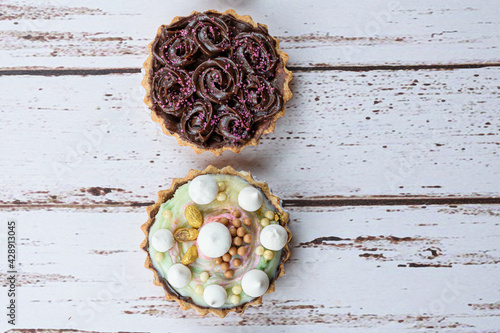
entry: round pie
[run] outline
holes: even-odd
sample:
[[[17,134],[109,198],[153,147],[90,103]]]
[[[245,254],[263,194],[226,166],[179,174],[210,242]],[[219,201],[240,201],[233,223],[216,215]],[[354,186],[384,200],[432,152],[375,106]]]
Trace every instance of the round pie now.
[[[290,255],[288,244],[292,236],[287,227],[288,215],[281,207],[279,198],[271,194],[266,183],[255,181],[248,172],[236,172],[231,166],[220,169],[210,166],[203,171],[191,170],[186,178],[174,180],[169,190],[159,192],[159,201],[148,208],[149,220],[141,227],[147,237],[140,246],[147,254],[145,266],[154,272],[154,284],[163,286],[167,300],[176,300],[183,309],[195,308],[202,317],[211,312],[220,317],[224,317],[230,310],[242,314],[248,305],[261,304],[263,295],[274,291],[275,281],[285,273],[284,264]]]
[[[285,114],[285,102],[293,96],[288,86],[293,74],[286,69],[287,55],[279,49],[279,40],[269,35],[266,25],[256,23],[248,16],[240,16],[231,9],[223,13],[214,11],[194,12],[186,17],[175,17],[170,25],[160,27],[154,40],[149,46],[149,56],[144,65],[145,73],[143,84],[146,90],[145,102],[151,111],[152,119],[161,124],[164,133],[175,137],[180,145],[190,145],[198,154],[208,150],[219,156],[225,149],[238,153],[245,145],[257,145],[262,135],[274,131],[275,121]]]

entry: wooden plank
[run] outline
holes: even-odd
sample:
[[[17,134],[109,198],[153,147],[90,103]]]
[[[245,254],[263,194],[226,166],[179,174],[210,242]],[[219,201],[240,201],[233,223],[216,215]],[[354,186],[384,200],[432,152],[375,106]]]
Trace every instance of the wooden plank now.
[[[285,6],[282,1],[227,1],[181,0],[169,1],[168,6],[161,0],[149,1],[147,6],[140,2],[125,2],[118,0],[102,1],[92,0],[76,6],[66,0],[51,1],[43,4],[35,0],[23,1],[6,0],[0,4],[0,55],[2,67],[19,68],[42,66],[52,68],[65,67],[113,68],[118,67],[139,68],[147,56],[146,46],[152,39],[159,25],[167,23],[176,15],[185,15],[194,10],[235,8],[239,13],[252,15],[256,21],[269,25],[271,33],[280,38],[283,50],[290,54],[290,66],[358,66],[500,63],[499,42],[499,18],[495,10],[498,2],[490,0],[473,3],[465,0],[440,2],[429,0],[417,1],[365,1],[361,0],[345,2],[323,1],[308,2],[298,1],[287,1]]]
[[[335,71],[296,73],[292,86],[295,95],[288,105],[286,116],[278,121],[276,132],[265,136],[259,146],[246,148],[239,156],[228,152],[219,159],[207,154],[195,155],[190,148],[178,146],[175,140],[163,134],[144,109],[139,74],[80,77],[76,76],[46,77],[0,77],[0,83],[4,88],[2,115],[2,142],[0,154],[9,158],[0,159],[0,172],[8,176],[1,179],[0,200],[8,207],[21,203],[52,204],[148,203],[155,200],[157,190],[168,187],[173,177],[183,177],[190,168],[204,168],[209,164],[220,166],[231,165],[237,169],[251,170],[257,177],[268,181],[276,193],[289,200],[318,197],[402,195],[425,196],[498,196],[499,170],[498,140],[499,68],[480,68],[471,70],[373,71],[364,73]]]
[[[202,319],[192,311],[182,312],[175,303],[164,301],[161,288],[152,285],[152,273],[142,267],[146,255],[138,248],[143,236],[139,227],[146,217],[144,208],[116,208],[106,213],[92,210],[0,212],[2,220],[15,218],[18,224],[19,278],[19,311],[30,315],[19,316],[19,328],[50,327],[60,329],[68,328],[103,332],[128,331],[159,331],[167,325],[171,331],[197,332],[201,329],[208,332],[229,331],[249,332],[256,324],[262,332],[302,331],[306,328],[321,332],[337,329],[344,331],[416,330],[491,331],[499,327],[498,301],[500,286],[498,279],[500,258],[498,223],[500,205],[466,205],[458,207],[441,206],[423,207],[352,207],[292,209],[290,226],[294,235],[292,255],[285,277],[277,282],[277,292],[266,296],[262,306],[249,309],[243,317],[232,313],[223,320],[212,317]]]

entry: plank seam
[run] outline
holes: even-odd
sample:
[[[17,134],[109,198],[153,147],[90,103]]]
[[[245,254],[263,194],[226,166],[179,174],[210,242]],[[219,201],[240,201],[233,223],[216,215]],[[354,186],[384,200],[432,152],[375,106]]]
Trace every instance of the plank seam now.
[[[321,71],[348,71],[359,72],[383,70],[388,71],[398,71],[405,70],[409,71],[426,70],[444,70],[467,69],[474,69],[488,67],[500,67],[500,63],[493,62],[491,63],[449,64],[431,64],[409,65],[379,65],[357,66],[320,66],[302,67],[298,66],[289,68],[290,70],[302,72]]]
[[[494,62],[490,63],[451,64],[407,65],[381,65],[359,66],[312,66],[308,67],[302,66],[294,66],[288,67],[291,71],[300,72],[325,71],[345,71],[360,72],[381,70],[390,71],[413,70],[444,70],[467,69],[473,69],[489,67],[500,67],[500,62]],[[0,76],[90,76],[120,74],[135,74],[141,72],[141,68],[104,68],[100,69],[86,68],[51,68],[35,69],[6,69],[0,70]]]
[[[475,204],[500,204],[500,197],[417,197],[386,197],[349,198],[316,198],[294,199],[289,199],[283,200],[283,207],[328,207],[351,206],[405,206],[420,205],[424,206],[433,205],[452,205]]]
[[[317,207],[374,206],[419,206],[442,205],[461,205],[500,204],[500,197],[409,197],[386,196],[382,197],[347,197],[304,198],[298,199],[283,199],[283,207],[293,208],[308,207],[312,208]],[[154,204],[154,202],[110,202],[83,204],[47,203],[34,203],[18,201],[10,202],[0,203],[0,210],[5,209],[61,209],[65,208],[84,209],[122,207],[145,207]]]

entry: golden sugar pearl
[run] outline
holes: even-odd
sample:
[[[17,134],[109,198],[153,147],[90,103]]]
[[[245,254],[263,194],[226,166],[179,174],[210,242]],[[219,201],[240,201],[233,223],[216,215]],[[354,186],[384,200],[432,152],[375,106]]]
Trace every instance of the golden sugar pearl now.
[[[246,243],[251,243],[252,239],[252,236],[250,234],[246,234],[245,236],[244,234],[243,241]]]
[[[221,223],[227,226],[229,222],[229,220],[227,218],[223,217],[218,221]]]
[[[266,211],[264,215],[267,219],[272,220],[274,219],[274,212],[270,211]]]
[[[237,258],[238,259],[234,259],[233,262],[233,266],[237,267],[241,266],[241,260]]]
[[[221,202],[226,200],[227,198],[227,197],[226,193],[223,192],[219,192],[217,195],[216,199]]]
[[[200,278],[201,282],[205,283],[209,278],[210,276],[208,272],[205,271],[200,274]]]
[[[238,252],[237,250],[238,255],[243,256],[247,253],[247,248],[244,246],[240,246],[242,247],[238,248]]]
[[[237,238],[236,236],[233,240],[234,245],[239,246],[241,246],[243,242],[242,238],[237,236]]]
[[[196,284],[195,291],[197,294],[201,294],[205,291],[204,290],[203,286],[198,284],[197,286]]]
[[[249,226],[251,225],[252,221],[251,219],[247,217],[247,219],[246,217],[243,221],[244,225]]]
[[[232,215],[236,218],[242,217],[240,216],[242,215],[240,211],[236,210],[232,212]]]
[[[236,236],[237,232],[237,229],[234,227],[230,227],[229,229],[231,236],[234,236],[232,237]]]
[[[172,218],[173,215],[171,211],[169,210],[165,210],[162,214],[163,218],[168,219]]]
[[[229,269],[224,272],[224,276],[227,278],[229,278],[233,277],[234,273],[234,271]]]
[[[221,257],[216,258],[214,259],[214,263],[217,265],[221,265],[223,261]]]
[[[246,232],[245,228],[241,226],[241,228],[240,226],[237,230],[237,234],[239,237],[243,237],[244,236]]]
[[[227,253],[223,255],[222,258],[224,262],[229,262],[231,259],[231,255],[228,253]]]
[[[234,305],[235,305],[239,303],[241,299],[239,295],[232,295],[230,298],[231,303]]]
[[[166,255],[162,252],[157,252],[154,256],[155,261],[158,262],[162,262],[164,260],[165,256]]]
[[[236,255],[237,251],[236,246],[235,248],[234,246],[230,248],[228,252],[231,256],[232,256]]]
[[[269,250],[265,250],[263,254],[264,259],[268,261],[272,259],[274,255],[273,251]]]
[[[237,228],[241,227],[241,220],[238,218],[234,218],[232,221],[233,226]]]
[[[239,295],[242,291],[242,287],[240,285],[236,285],[232,287],[232,293],[236,295]]]
[[[227,271],[229,268],[229,263],[227,262],[223,262],[221,265],[221,269],[225,271]]]
[[[267,218],[262,218],[260,222],[262,227],[265,227],[269,225],[270,224],[270,220]]]
[[[259,255],[259,256],[263,255],[263,254],[265,250],[263,246],[258,246],[255,250],[255,254]]]
[[[221,190],[221,192],[226,190],[226,185],[225,183],[221,181],[222,182],[218,182],[218,187],[220,192]]]

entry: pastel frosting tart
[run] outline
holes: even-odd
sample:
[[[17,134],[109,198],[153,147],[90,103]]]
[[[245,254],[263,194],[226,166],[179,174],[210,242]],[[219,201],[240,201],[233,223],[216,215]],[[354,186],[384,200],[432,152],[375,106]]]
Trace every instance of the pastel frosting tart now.
[[[274,291],[276,280],[285,274],[284,265],[290,255],[288,244],[292,236],[287,226],[289,216],[281,206],[279,198],[271,193],[266,183],[255,181],[249,172],[238,172],[231,167],[220,169],[210,166],[202,171],[192,169],[184,179],[174,179],[169,190],[159,192],[159,200],[148,209],[149,220],[141,227],[146,236],[141,247],[147,254],[145,266],[154,273],[154,284],[163,287],[167,300],[176,300],[183,309],[196,309],[201,316],[211,313],[223,318],[228,312],[243,313],[248,306],[260,304],[264,295]]]
[[[208,150],[217,156],[227,149],[239,153],[246,145],[257,145],[262,135],[274,131],[276,120],[285,114],[285,103],[293,96],[288,86],[293,74],[286,68],[288,57],[279,47],[278,39],[270,35],[265,25],[256,23],[248,16],[240,16],[233,9],[222,13],[211,10],[204,12],[193,12],[187,17],[175,17],[170,24],[160,26],[154,39],[149,45],[149,55],[144,64],[144,78],[142,83],[146,91],[144,102],[150,110],[152,119],[160,124],[164,133],[175,137],[181,146],[191,146],[197,154]]]

